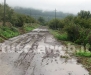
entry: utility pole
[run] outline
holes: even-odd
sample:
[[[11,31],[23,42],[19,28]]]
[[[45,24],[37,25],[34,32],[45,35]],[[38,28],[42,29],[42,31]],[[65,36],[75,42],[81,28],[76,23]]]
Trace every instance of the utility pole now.
[[[55,10],[55,30],[56,28],[56,8]]]
[[[6,0],[4,0],[4,17],[3,24],[5,27],[6,18],[5,13],[6,15]]]
[[[31,9],[30,11],[30,17],[31,15]]]

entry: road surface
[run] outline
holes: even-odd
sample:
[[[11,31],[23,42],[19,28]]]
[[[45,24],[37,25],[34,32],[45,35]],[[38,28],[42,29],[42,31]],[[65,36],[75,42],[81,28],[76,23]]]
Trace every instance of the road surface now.
[[[43,27],[41,27],[36,29],[31,32],[27,33],[23,35],[18,36],[5,41],[5,42],[0,44],[0,75],[89,75],[88,71],[84,68],[83,67],[81,64],[78,64],[76,58],[71,58],[69,54],[68,55],[64,49],[63,51],[63,47],[62,44],[55,39],[49,32],[47,28]],[[65,57],[65,53],[67,56],[69,57]],[[56,47],[60,47],[61,48],[56,48]]]

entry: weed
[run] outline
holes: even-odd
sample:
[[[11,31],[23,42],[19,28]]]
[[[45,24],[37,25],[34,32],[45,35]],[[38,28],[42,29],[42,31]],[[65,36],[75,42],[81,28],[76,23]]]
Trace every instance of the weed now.
[[[87,51],[81,52],[83,51],[80,51],[76,53],[76,56],[88,57],[91,57],[91,52]]]
[[[56,38],[59,40],[67,41],[68,37],[66,32],[60,33],[57,31],[51,31],[51,32],[54,36]]]

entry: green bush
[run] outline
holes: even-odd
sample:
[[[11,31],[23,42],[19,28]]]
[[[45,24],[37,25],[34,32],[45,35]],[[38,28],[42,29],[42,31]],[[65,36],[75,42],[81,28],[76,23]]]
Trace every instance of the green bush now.
[[[91,18],[87,19],[83,18],[81,18],[77,16],[76,18],[75,16],[74,23],[77,24],[78,24],[82,27],[87,28],[91,28]]]
[[[66,30],[68,35],[68,39],[73,42],[74,42],[79,38],[80,34],[80,26],[73,23],[69,23],[69,25],[65,27],[65,31]]]
[[[60,29],[64,28],[65,25],[64,20],[60,20],[58,24],[58,27],[56,27]]]
[[[91,51],[91,32],[90,32],[87,37],[86,40],[86,42],[88,42],[90,46],[89,51]]]
[[[83,44],[84,46],[88,43],[86,38],[87,38],[89,31],[88,33],[89,29],[82,28],[81,27],[79,31],[80,33],[80,37],[79,35],[78,39],[74,42],[78,44]]]
[[[56,19],[54,19],[50,21],[48,25],[49,25],[49,28],[57,30],[63,28],[64,26],[64,21],[62,20]]]

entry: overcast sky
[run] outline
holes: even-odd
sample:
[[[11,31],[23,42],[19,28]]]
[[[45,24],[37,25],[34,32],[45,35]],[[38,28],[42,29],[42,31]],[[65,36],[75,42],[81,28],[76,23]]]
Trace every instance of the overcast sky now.
[[[7,4],[11,6],[18,6],[25,7],[29,7],[37,9],[41,9],[45,11],[48,10],[55,10],[56,7],[57,11],[61,11],[71,13],[75,13],[75,14],[81,10],[85,10],[89,11],[87,10],[91,11],[91,0],[6,0]],[[0,0],[0,3],[3,3],[4,0]]]

